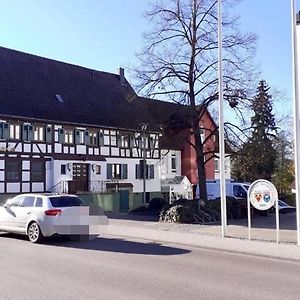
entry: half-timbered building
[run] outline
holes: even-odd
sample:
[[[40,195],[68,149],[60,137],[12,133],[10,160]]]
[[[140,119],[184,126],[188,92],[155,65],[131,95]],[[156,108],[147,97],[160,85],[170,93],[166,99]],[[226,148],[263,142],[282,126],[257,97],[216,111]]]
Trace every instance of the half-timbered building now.
[[[145,154],[146,164],[147,193],[160,193],[159,159],[160,153],[158,141],[159,131],[144,106],[126,80],[122,68],[118,75],[93,70],[0,47],[0,194],[5,195],[29,192],[43,192],[48,191],[73,193],[80,192],[107,192],[117,188],[133,198],[142,192],[141,160]],[[141,127],[143,123],[148,124],[147,132],[142,132]]]
[[[17,193],[52,191],[53,192],[84,193],[89,196],[94,195],[101,195],[111,202],[116,199],[109,194],[118,191],[117,208],[101,202],[106,210],[125,211],[141,203],[143,188],[143,171],[146,179],[146,200],[161,194],[161,180],[178,176],[185,175],[191,180],[187,166],[187,161],[191,162],[196,159],[186,151],[187,140],[175,141],[175,136],[170,134],[170,130],[178,132],[189,132],[188,125],[183,123],[189,118],[189,108],[166,102],[139,97],[125,78],[123,68],[116,74],[102,72],[9,49],[0,47],[0,200]]]

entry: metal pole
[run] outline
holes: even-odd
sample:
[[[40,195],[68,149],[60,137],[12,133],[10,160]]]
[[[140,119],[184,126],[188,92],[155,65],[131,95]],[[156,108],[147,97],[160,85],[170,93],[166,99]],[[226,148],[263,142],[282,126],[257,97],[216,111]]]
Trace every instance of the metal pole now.
[[[143,203],[145,206],[146,202],[146,167],[147,169],[146,160],[146,132],[148,125],[143,123],[142,125],[141,123],[142,135],[142,139],[143,161]]]
[[[143,203],[146,204],[146,152],[145,143],[145,139],[144,137],[144,141],[143,158]]]
[[[248,189],[247,203],[248,219],[248,240],[251,240],[251,211],[250,196],[249,190]]]
[[[279,210],[278,197],[277,195],[276,202],[276,241],[278,245],[279,243],[279,238],[280,240],[279,231]]]
[[[218,76],[219,86],[219,140],[220,174],[220,182],[221,204],[221,217],[222,233],[222,237],[225,237],[226,233],[227,220],[226,205],[226,201],[225,178],[225,164],[224,129],[224,119],[223,96],[223,75],[222,52],[222,9],[221,0],[218,0],[218,67],[219,73],[218,71],[219,78]]]
[[[293,80],[293,85],[294,119],[294,152],[295,174],[295,179],[296,201],[296,208],[297,230],[297,244],[300,245],[300,203],[299,196],[300,184],[299,180],[300,178],[299,174],[300,152],[299,154],[300,148],[299,141],[300,133],[300,123],[299,125],[300,117],[299,92],[299,77],[298,70],[299,64],[297,50],[297,34],[296,23],[295,4],[294,0],[291,0],[291,9],[292,31],[292,58]]]

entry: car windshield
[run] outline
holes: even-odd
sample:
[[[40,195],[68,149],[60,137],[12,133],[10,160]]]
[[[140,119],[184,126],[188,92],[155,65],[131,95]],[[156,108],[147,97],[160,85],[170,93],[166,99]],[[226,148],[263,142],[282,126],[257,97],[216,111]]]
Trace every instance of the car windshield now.
[[[80,198],[73,196],[54,196],[56,197],[51,197],[49,198],[52,206],[55,207],[67,207],[78,206],[82,206],[86,205]]]
[[[281,200],[278,200],[279,207],[280,206],[290,206],[288,204]]]

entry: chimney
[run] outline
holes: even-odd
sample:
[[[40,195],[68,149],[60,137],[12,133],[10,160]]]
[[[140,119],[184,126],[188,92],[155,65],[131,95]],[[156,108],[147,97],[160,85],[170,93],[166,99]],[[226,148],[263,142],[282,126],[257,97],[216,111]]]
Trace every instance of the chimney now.
[[[124,68],[121,68],[120,66],[119,71],[119,77],[121,85],[126,86],[126,84],[127,86],[125,77],[124,72]]]

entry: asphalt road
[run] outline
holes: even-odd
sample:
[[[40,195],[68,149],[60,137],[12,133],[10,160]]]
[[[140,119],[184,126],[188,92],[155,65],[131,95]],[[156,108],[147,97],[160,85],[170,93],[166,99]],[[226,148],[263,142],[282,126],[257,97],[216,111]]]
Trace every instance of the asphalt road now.
[[[144,299],[278,299],[300,299],[300,263],[283,261],[204,249],[184,247],[177,245],[162,245],[139,240],[128,240],[109,237],[101,238],[86,242],[77,242],[58,239],[49,239],[47,244],[35,245],[27,241],[25,237],[18,238],[7,234],[0,234],[0,241],[1,256],[0,261],[0,272],[1,280],[0,299]]]

